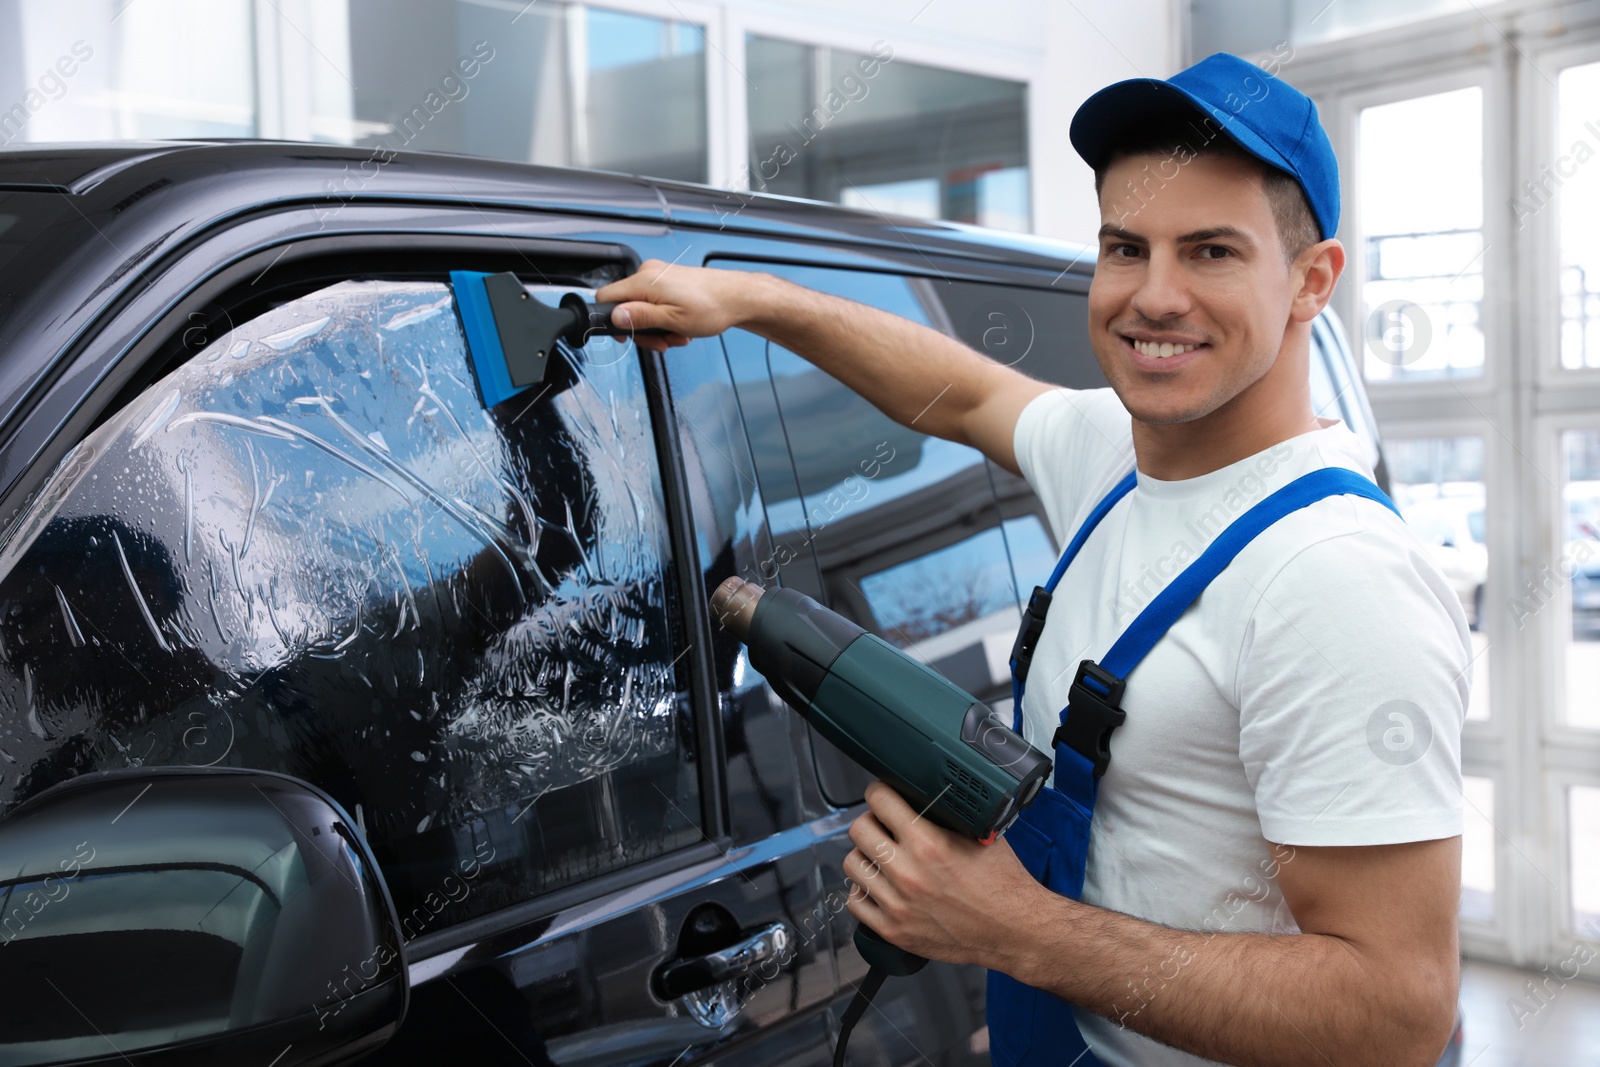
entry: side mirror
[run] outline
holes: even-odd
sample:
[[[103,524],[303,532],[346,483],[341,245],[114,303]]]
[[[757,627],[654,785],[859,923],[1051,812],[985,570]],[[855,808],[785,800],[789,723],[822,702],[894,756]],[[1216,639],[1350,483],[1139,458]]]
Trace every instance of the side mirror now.
[[[401,1025],[409,994],[397,915],[370,850],[340,806],[320,789],[282,774],[225,768],[141,768],[84,775],[34,796],[0,820],[0,982],[8,1001],[0,1016],[0,1064],[29,1065],[121,1062],[170,1065],[271,1062],[278,1066],[345,1063],[382,1045]]]

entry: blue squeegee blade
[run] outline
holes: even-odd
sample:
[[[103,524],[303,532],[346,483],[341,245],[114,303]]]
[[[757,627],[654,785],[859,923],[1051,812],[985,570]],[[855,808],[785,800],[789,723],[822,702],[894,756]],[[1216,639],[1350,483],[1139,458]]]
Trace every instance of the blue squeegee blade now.
[[[451,271],[450,276],[457,310],[466,338],[469,361],[484,408],[491,408],[529,388],[513,386],[484,282],[488,273],[469,271]]]

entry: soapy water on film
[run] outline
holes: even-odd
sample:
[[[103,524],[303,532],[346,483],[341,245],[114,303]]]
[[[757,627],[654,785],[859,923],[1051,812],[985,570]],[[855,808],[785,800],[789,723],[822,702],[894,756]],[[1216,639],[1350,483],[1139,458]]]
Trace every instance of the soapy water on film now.
[[[11,531],[0,557],[0,804],[7,805],[75,772],[144,763],[255,766],[358,789],[385,834],[400,835],[509,805],[674,748],[676,720],[662,509],[638,369],[631,360],[578,368],[572,388],[485,412],[474,389],[447,286],[427,283],[345,282],[272,311],[222,337],[91,434],[64,461]]]

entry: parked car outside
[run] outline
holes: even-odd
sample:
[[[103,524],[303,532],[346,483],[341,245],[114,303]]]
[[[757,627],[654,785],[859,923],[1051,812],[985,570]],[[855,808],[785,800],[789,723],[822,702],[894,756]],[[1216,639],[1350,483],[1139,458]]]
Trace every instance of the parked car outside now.
[[[1485,542],[1485,501],[1481,495],[1447,496],[1416,502],[1402,509],[1402,516],[1429,548],[1432,557],[1453,588],[1473,629],[1481,629],[1484,591],[1488,570],[1488,554]]]
[[[1089,249],[962,226],[631,177],[403,152],[375,167],[365,151],[321,145],[192,142],[32,148],[0,152],[0,852],[9,871],[0,900],[0,975],[26,961],[29,993],[0,1017],[0,1057],[13,1064],[99,1062],[167,1049],[165,1062],[213,1062],[246,1048],[263,1063],[677,1064],[823,1064],[865,965],[853,946],[841,869],[865,777],[783,705],[707,613],[706,595],[732,573],[801,590],[918,655],[1007,712],[1006,658],[1023,598],[1058,552],[1027,484],[964,447],[902,428],[794,354],[740,329],[659,356],[607,338],[558,351],[565,369],[543,387],[486,410],[475,387],[449,272],[515,272],[533,300],[593,292],[649,258],[772,272],[913,318],[1038,377],[1075,388],[1105,384],[1085,339]],[[886,988],[852,1040],[861,1063],[986,1063],[982,972],[937,963]],[[1377,432],[1343,333],[1330,314],[1314,326],[1315,403],[1364,436],[1383,479]]]
[[[1572,639],[1585,641],[1600,640],[1600,482],[1589,480],[1574,480],[1566,483],[1563,493],[1567,509],[1567,528],[1564,561],[1571,572]]]

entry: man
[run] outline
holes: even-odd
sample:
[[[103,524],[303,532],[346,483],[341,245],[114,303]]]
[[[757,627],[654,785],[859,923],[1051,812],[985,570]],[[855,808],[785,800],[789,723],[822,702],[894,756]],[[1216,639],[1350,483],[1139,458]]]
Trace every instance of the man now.
[[[1330,495],[1274,522],[1244,547],[1126,678],[1121,725],[1099,788],[1081,903],[1045,887],[1019,862],[1020,837],[985,848],[931,825],[881,782],[870,788],[844,870],[865,892],[849,911],[891,941],[930,958],[978,964],[1066,1001],[1093,1054],[1104,1064],[1433,1065],[1444,1049],[1455,1019],[1461,815],[1459,737],[1468,695],[1469,638],[1462,608],[1419,542],[1381,501]],[[1031,482],[1063,544],[1136,463],[1136,487],[1112,507],[1057,586],[1023,700],[1028,739],[1047,749],[1080,659],[1102,656],[1158,591],[1249,507],[1307,472],[1339,467],[1372,476],[1355,435],[1311,410],[1308,375],[1311,327],[1342,273],[1336,160],[1309,99],[1236,56],[1216,55],[1164,83],[1140,79],[1106,88],[1080,108],[1070,135],[1095,172],[1104,223],[1089,301],[1090,339],[1111,389],[1071,391],[1041,384],[924,327],[767,276],[653,264],[600,292],[635,328],[664,327],[675,336],[639,341],[659,348],[740,325],[803,355],[903,423],[972,446]],[[1030,1009],[997,1017],[991,978],[990,1036],[997,1063],[1069,1063]]]

